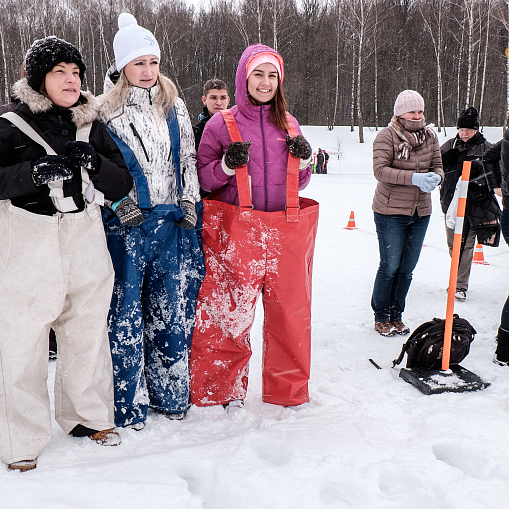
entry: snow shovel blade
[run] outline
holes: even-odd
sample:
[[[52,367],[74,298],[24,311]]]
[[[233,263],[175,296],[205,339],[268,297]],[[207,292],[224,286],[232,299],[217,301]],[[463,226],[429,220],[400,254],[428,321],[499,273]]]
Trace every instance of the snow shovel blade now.
[[[437,394],[447,392],[468,392],[482,390],[491,384],[484,381],[477,375],[464,368],[459,365],[453,365],[448,372],[438,369],[429,369],[420,367],[414,368],[401,368],[399,376],[405,381],[413,385],[421,392],[426,395]]]

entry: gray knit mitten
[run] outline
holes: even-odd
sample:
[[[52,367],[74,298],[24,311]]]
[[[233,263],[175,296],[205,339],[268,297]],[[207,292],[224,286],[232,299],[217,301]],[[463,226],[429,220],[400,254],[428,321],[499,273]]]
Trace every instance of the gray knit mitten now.
[[[251,141],[244,142],[233,142],[229,144],[226,148],[224,161],[227,167],[233,170],[236,168],[234,167],[245,165],[249,160],[249,148],[251,144]]]
[[[302,159],[309,159],[312,154],[312,149],[308,141],[301,135],[297,135],[292,140],[291,135],[287,134],[286,139],[286,143],[288,147],[290,152],[294,157]]]
[[[136,226],[140,224],[144,221],[144,217],[141,212],[139,208],[130,198],[126,197],[117,204],[113,209],[116,215],[120,221],[122,225],[127,226]]]
[[[187,229],[192,229],[196,226],[197,218],[196,208],[194,203],[188,200],[182,200],[181,204],[181,208],[184,214],[184,218],[177,222],[176,221],[176,225],[182,228]]]

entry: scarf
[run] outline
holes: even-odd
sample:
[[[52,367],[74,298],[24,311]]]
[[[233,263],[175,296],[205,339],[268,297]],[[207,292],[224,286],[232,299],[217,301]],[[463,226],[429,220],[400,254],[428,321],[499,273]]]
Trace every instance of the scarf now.
[[[402,158],[408,160],[410,156],[410,152],[414,149],[419,147],[425,142],[427,131],[424,118],[417,121],[404,119],[394,116],[388,126],[393,128],[401,141],[398,147],[397,155],[398,159]]]

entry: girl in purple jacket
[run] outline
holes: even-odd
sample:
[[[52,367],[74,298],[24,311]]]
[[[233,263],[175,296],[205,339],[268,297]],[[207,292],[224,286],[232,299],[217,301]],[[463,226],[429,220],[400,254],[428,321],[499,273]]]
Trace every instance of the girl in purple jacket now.
[[[284,75],[284,66],[282,57],[269,47],[259,44],[248,46],[240,59],[235,82],[236,87],[235,96],[236,104],[232,111],[244,141],[242,145],[231,142],[225,123],[221,115],[214,115],[207,124],[200,144],[198,156],[198,174],[201,187],[210,192],[222,188],[221,201],[237,205],[238,201],[235,167],[247,163],[251,184],[253,206],[255,210],[271,212],[285,210],[286,180],[288,153],[287,139],[286,103],[282,87]],[[311,147],[303,137],[297,121],[293,119],[301,136],[291,141],[297,152],[293,155],[302,156],[299,177],[299,190],[305,189],[311,176]]]
[[[209,262],[203,289],[200,293],[191,356],[192,384],[192,401],[198,405],[222,404],[242,407],[247,388],[248,361],[250,356],[249,331],[254,319],[254,309],[258,296],[262,291],[265,312],[264,335],[263,401],[289,406],[308,402],[307,383],[309,376],[310,325],[310,280],[315,226],[311,236],[290,241],[285,232],[286,219],[281,231],[269,219],[275,215],[284,217],[287,200],[287,176],[289,153],[298,160],[298,189],[306,188],[311,176],[312,148],[303,136],[296,120],[287,113],[282,84],[284,77],[283,58],[274,49],[256,43],[246,49],[240,59],[236,76],[235,105],[231,110],[243,141],[232,141],[223,114],[217,113],[207,123],[199,146],[197,167],[201,187],[208,192],[221,191],[221,207],[211,215],[208,228],[204,221],[204,250]],[[235,168],[247,164],[253,215],[251,222],[240,221],[243,238],[234,238],[240,229],[226,217],[225,204],[240,205]],[[295,252],[294,243],[311,246],[291,261],[285,259],[286,250]],[[292,124],[296,129],[291,137],[288,132]],[[304,278],[291,277],[301,271]],[[292,268],[293,272],[285,272],[283,266]],[[230,214],[239,214],[237,207]]]

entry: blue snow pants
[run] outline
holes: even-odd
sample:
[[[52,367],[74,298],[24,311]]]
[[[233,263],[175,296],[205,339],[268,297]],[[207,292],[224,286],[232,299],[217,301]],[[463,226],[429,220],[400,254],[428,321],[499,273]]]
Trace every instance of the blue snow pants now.
[[[174,223],[184,217],[180,208],[174,205],[158,205],[143,213],[147,218],[141,225],[130,227],[122,226],[118,219],[110,209],[102,208],[107,241],[115,272],[115,281],[108,322],[114,374],[115,424],[124,427],[146,420],[148,406],[158,411],[174,413],[186,411],[190,404],[189,356],[198,294],[205,272],[201,241],[202,202],[197,203],[198,222],[195,229],[185,230]]]

